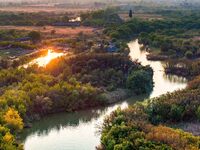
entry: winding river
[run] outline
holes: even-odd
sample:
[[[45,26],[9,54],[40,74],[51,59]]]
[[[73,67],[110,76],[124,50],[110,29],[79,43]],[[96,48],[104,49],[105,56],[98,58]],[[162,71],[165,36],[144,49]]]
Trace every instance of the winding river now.
[[[180,89],[185,88],[187,84],[187,79],[173,75],[166,75],[164,72],[164,67],[165,63],[160,61],[148,61],[146,57],[147,56],[147,52],[141,50],[137,40],[134,41],[132,41],[128,44],[130,49],[130,56],[132,60],[136,60],[136,59],[144,65],[149,65],[153,68],[154,72],[154,89],[150,95],[145,95],[131,98],[119,103],[109,106],[102,108],[91,109],[89,110],[70,113],[63,113],[49,116],[39,121],[34,123],[31,129],[25,129],[22,134],[22,138],[24,145],[25,150],[94,150],[95,146],[99,145],[100,141],[100,135],[98,129],[106,115],[110,114],[114,110],[119,107],[124,108],[131,104],[135,103],[137,101],[142,101],[147,98],[151,98],[176,90]]]

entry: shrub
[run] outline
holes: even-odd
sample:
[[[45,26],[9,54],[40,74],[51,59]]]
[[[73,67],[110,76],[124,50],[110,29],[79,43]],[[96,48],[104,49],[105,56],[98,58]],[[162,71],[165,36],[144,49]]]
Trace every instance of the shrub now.
[[[199,121],[200,119],[200,107],[199,105],[196,111],[196,115]]]
[[[193,53],[191,51],[187,51],[185,54],[185,57],[190,59],[191,58],[193,57]]]
[[[17,111],[11,108],[10,107],[6,113],[5,113],[4,118],[6,125],[11,129],[13,130],[11,131],[19,131],[23,129],[23,121],[21,117],[19,115]]]
[[[136,71],[132,71],[129,75],[127,79],[126,84],[127,88],[131,89],[134,93],[139,94],[149,93],[152,89],[153,87],[152,74],[144,70],[140,70]]]
[[[41,36],[40,32],[35,31],[31,31],[28,35],[31,39],[33,43],[36,43],[40,41],[41,40]]]
[[[169,114],[171,119],[176,121],[180,121],[182,118],[183,115],[184,117],[184,108],[181,106],[180,106],[173,104],[171,107],[170,114]]]

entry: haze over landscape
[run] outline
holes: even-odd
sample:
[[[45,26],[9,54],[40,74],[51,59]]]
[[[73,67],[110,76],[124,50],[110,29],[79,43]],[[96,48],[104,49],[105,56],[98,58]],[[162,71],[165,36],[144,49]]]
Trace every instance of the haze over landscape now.
[[[0,2],[29,2],[29,3],[33,2],[46,3],[46,2],[51,3],[56,3],[58,2],[67,3],[71,2],[70,3],[82,2],[80,3],[96,2],[103,2],[107,3],[111,2],[115,3],[116,2],[125,2],[123,3],[130,2],[141,2],[139,3],[147,2],[151,2],[166,3],[183,3],[181,2],[193,3],[200,2],[197,0],[107,0],[109,1],[103,0],[45,0],[41,1],[37,0],[0,0]]]

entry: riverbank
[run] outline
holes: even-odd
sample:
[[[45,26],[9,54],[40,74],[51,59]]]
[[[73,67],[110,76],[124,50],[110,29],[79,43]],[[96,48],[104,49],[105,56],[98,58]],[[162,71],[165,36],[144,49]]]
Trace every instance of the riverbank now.
[[[199,146],[200,138],[198,130],[199,129],[200,107],[199,99],[200,91],[199,85],[200,81],[199,70],[199,61],[194,62],[189,62],[187,65],[180,62],[177,64],[173,64],[177,67],[182,68],[182,67],[187,68],[190,75],[196,78],[191,81],[184,87],[180,90],[176,90],[166,94],[151,98],[152,99],[147,100],[147,103],[139,103],[135,104],[124,110],[119,109],[115,111],[108,117],[104,121],[102,129],[101,143],[100,150],[110,149],[125,148],[134,149],[134,148],[138,149],[142,148],[153,149],[157,148],[160,149],[173,149],[177,150],[192,149],[198,150],[200,148]],[[162,84],[163,89],[167,87],[167,84]],[[136,143],[139,139],[140,143]],[[163,73],[166,70],[163,68]],[[143,57],[142,60],[146,60]],[[151,63],[155,63],[153,60]],[[155,72],[155,68],[153,67],[153,68]]]
[[[128,108],[124,110],[118,109],[105,119],[102,129],[101,144],[98,148],[98,150],[104,150],[109,148],[114,149],[119,146],[122,147],[136,148],[138,149],[143,148],[147,148],[156,147],[160,149],[164,148],[169,149],[193,149],[198,150],[199,148],[200,137],[198,131],[200,127],[199,122],[200,105],[198,96],[200,92],[199,84],[200,80],[199,75],[195,80],[189,82],[187,88],[185,89],[166,94],[152,99],[147,100],[147,103],[137,103]],[[134,142],[140,139],[142,139],[140,145]],[[116,135],[121,135],[120,138]],[[120,134],[123,132],[123,135]]]
[[[87,54],[81,54],[73,55],[73,57],[69,57],[65,55],[57,58],[51,62],[47,62],[45,57],[50,58],[47,56],[36,59],[43,62],[32,61],[38,64],[40,68],[32,68],[37,70],[36,71],[44,73],[45,72],[51,74],[55,76],[48,76],[56,80],[59,73],[56,75],[54,71],[58,69],[60,73],[61,72],[65,71],[67,65],[67,73],[61,73],[60,80],[64,81],[67,87],[59,87],[58,90],[67,88],[68,92],[75,100],[77,96],[81,100],[77,102],[69,102],[68,97],[62,97],[65,93],[57,95],[57,97],[60,97],[64,100],[61,104],[54,101],[54,95],[51,94],[51,88],[47,90],[44,94],[49,98],[50,98],[49,103],[55,103],[57,109],[51,107],[47,110],[44,111],[36,108],[35,113],[27,112],[29,117],[25,117],[26,126],[29,127],[29,121],[39,120],[43,117],[47,115],[59,112],[71,112],[102,106],[109,105],[118,102],[127,98],[135,94],[139,95],[140,94],[149,93],[153,85],[152,79],[153,73],[152,69],[148,66],[143,66],[139,63],[135,61],[131,61],[129,57],[119,54],[111,54],[107,53],[95,54]],[[57,67],[52,64],[61,64],[65,62],[65,65]],[[43,97],[36,96],[37,100],[45,98]],[[25,70],[29,70],[29,66],[27,66]],[[145,81],[143,84],[139,81]],[[56,81],[58,85],[61,82]],[[68,105],[65,105],[65,101],[66,101]],[[32,62],[28,63],[32,65]],[[127,85],[131,83],[131,86]],[[76,104],[80,103],[81,105]],[[57,57],[57,53],[55,56]],[[46,85],[47,87],[50,85]],[[75,95],[73,95],[75,91]],[[81,65],[86,64],[83,66]]]
[[[151,92],[153,85],[153,70],[148,66],[143,66],[138,62],[134,60],[131,60],[129,56],[119,53],[91,53],[87,52],[73,55],[73,57],[69,57],[61,53],[59,53],[48,51],[48,54],[40,57],[32,62],[37,64],[32,66],[31,62],[25,67],[18,67],[5,69],[0,72],[1,79],[0,84],[2,91],[1,99],[0,103],[4,103],[1,113],[4,114],[4,118],[11,113],[15,113],[18,123],[16,128],[9,128],[14,135],[18,135],[19,132],[23,130],[23,127],[29,128],[33,126],[29,123],[35,120],[40,120],[51,114],[51,115],[60,112],[74,113],[81,110],[85,110],[102,106],[107,107],[111,104],[121,101],[133,94],[142,95]],[[13,122],[7,122],[10,120],[5,120],[5,125],[9,123],[11,126]]]
[[[111,101],[111,105],[104,106],[103,110],[101,112],[97,107],[97,110],[91,110],[85,114],[84,111],[79,112],[67,113],[66,122],[71,122],[64,125],[59,123],[54,126],[41,130],[40,127],[44,124],[45,118],[41,120],[41,125],[40,121],[33,123],[32,127],[29,131],[35,128],[35,130],[26,134],[24,138],[25,150],[29,150],[30,148],[35,149],[40,148],[36,146],[39,144],[43,149],[47,149],[54,150],[60,147],[66,147],[66,149],[80,150],[80,147],[74,147],[74,143],[85,143],[82,145],[82,149],[95,149],[96,146],[99,145],[100,139],[100,135],[96,135],[95,133],[97,130],[97,125],[101,124],[106,115],[108,115],[119,107],[126,108],[128,104],[132,104],[137,101],[141,101],[149,97],[154,97],[180,88],[184,88],[186,84],[183,80],[177,80],[177,76],[173,81],[173,76],[168,77],[164,77],[164,72],[159,71],[164,69],[160,62],[155,62],[157,61],[151,62],[146,59],[146,53],[140,50],[140,46],[137,41],[133,41],[127,44],[131,50],[129,55],[132,60],[138,59],[142,65],[150,65],[154,70],[154,87],[152,92],[148,95],[139,97],[137,96],[132,97],[130,100],[120,101],[122,102],[118,103]],[[72,124],[75,113],[83,117],[77,118],[76,125]],[[119,91],[114,91],[116,92],[111,92],[111,97],[115,100],[118,95]],[[56,120],[53,118],[54,114],[51,121],[51,116],[47,117],[49,118],[48,124]],[[63,143],[56,140],[56,138],[63,139]],[[52,143],[56,148],[55,149],[50,145],[46,143],[48,143]],[[89,135],[90,137],[90,141],[86,140]],[[166,85],[165,89],[163,88],[162,84]],[[63,128],[56,128],[56,126],[60,126]],[[38,135],[39,130],[42,134]],[[122,100],[126,94],[123,94]],[[123,93],[125,91],[119,90]],[[84,113],[84,116],[80,115]],[[59,115],[55,118],[59,117]],[[86,118],[89,117],[90,119]],[[44,131],[47,130],[47,132]]]
[[[173,74],[185,77],[189,79],[192,79],[199,75],[200,73],[199,68],[200,70],[200,62],[197,58],[197,60],[172,60],[168,61],[167,65],[165,67],[165,72],[168,74]]]
[[[199,59],[197,58],[193,59],[181,58],[173,58],[167,55],[160,54],[158,51],[159,50],[151,50],[147,45],[147,47],[142,44],[141,43],[142,47],[147,54],[147,60],[152,61],[163,61],[161,62],[165,63],[164,70],[166,74],[170,75],[174,75],[183,77],[188,79],[189,80],[193,79],[195,76],[199,74],[197,70],[198,70],[199,62],[198,63]]]
[[[168,74],[174,74],[175,75],[184,77],[189,78],[190,74],[189,71],[184,68],[175,67],[173,68],[165,68],[165,73]]]
[[[33,115],[31,120],[24,120],[24,128],[30,128],[32,127],[32,123],[36,121],[40,121],[40,120],[45,118],[46,117],[50,116],[54,114],[64,113],[74,113],[78,111],[81,111],[93,109],[101,107],[105,107],[113,104],[118,103],[122,101],[131,97],[133,97],[133,93],[128,89],[125,89],[119,88],[113,91],[107,91],[103,93],[102,92],[102,97],[104,97],[104,103],[100,105],[97,105],[90,107],[89,106],[82,109],[72,110],[68,109],[68,110],[63,109],[65,108],[61,108],[57,111],[55,111],[45,115],[46,116],[41,116],[37,114],[34,117]]]
[[[117,90],[111,92],[107,92],[106,91],[105,96],[107,100],[105,100],[109,103],[107,104],[113,104],[129,98],[134,95],[132,93],[131,95],[131,90],[127,89],[115,89]]]
[[[171,58],[165,55],[153,54],[151,54],[151,51],[147,56],[148,61],[149,60],[156,61],[165,61],[170,59]]]

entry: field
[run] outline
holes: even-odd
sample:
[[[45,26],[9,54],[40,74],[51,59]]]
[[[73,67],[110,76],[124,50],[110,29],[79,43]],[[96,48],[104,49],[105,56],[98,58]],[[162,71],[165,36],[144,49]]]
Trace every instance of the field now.
[[[0,26],[0,30],[11,30],[13,29],[21,31],[29,32],[30,31],[37,31],[41,33],[42,37],[44,43],[43,44],[47,45],[48,42],[51,45],[54,43],[50,41],[52,40],[59,39],[70,39],[78,36],[79,33],[82,33],[88,35],[92,35],[94,30],[94,28],[90,27],[78,27],[74,28],[68,27],[59,27],[47,26],[44,28],[45,27],[27,26]],[[4,57],[9,56],[10,58],[23,55],[26,54],[31,53],[34,51],[21,48],[1,48],[0,51],[0,57]],[[55,34],[51,35],[52,30],[56,31],[55,32]],[[37,46],[42,47],[44,47],[40,44]],[[65,48],[66,47],[62,47],[63,51]]]
[[[65,36],[66,37],[72,37],[76,36],[81,32],[87,34],[92,34],[92,33],[94,30],[94,28],[90,27],[64,27],[48,26],[43,27],[33,26],[0,26],[0,30],[12,30],[10,29],[19,30],[31,31],[35,30],[33,31],[38,31],[42,33],[49,34],[50,34],[52,30],[55,30],[55,35],[59,35],[59,37]]]
[[[0,8],[0,11],[13,12],[25,12],[29,13],[38,12],[48,12],[63,13],[74,13],[72,14],[76,13],[74,14],[78,13],[81,14],[79,13],[84,12],[91,10],[88,8],[71,8],[61,7],[45,6],[28,6],[18,7],[14,7],[10,6],[12,7],[4,7]]]

